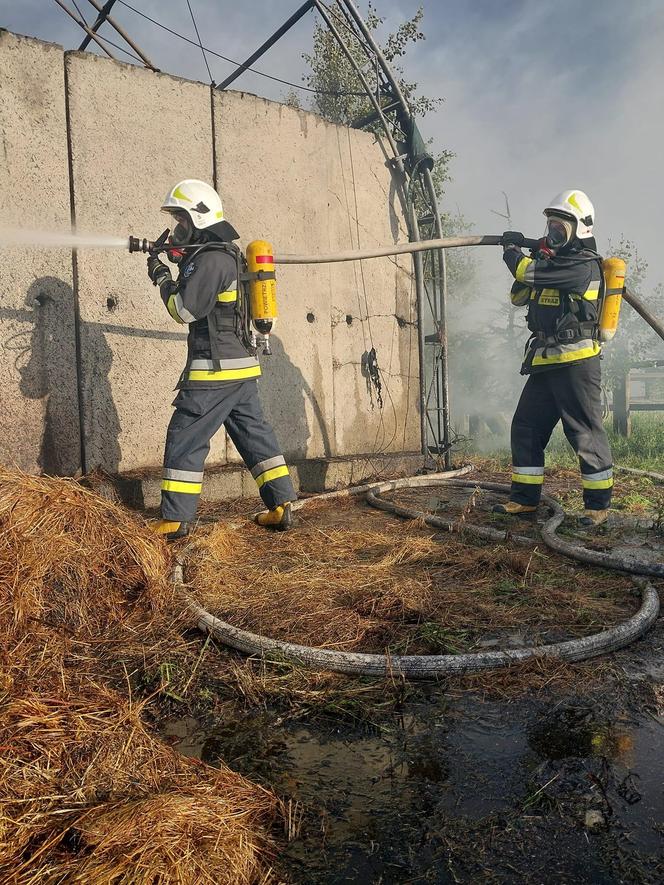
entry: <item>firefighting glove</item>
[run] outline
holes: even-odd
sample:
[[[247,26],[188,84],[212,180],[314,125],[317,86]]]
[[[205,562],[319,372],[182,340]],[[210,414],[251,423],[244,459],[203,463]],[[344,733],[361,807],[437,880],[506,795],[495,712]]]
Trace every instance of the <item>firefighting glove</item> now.
[[[507,231],[502,234],[501,240],[504,250],[511,250],[521,248],[524,244],[524,236],[522,232],[514,231]]]
[[[159,286],[168,280],[172,280],[172,276],[168,267],[160,260],[158,256],[149,256],[147,260],[147,269],[149,278],[150,278],[155,286]]]

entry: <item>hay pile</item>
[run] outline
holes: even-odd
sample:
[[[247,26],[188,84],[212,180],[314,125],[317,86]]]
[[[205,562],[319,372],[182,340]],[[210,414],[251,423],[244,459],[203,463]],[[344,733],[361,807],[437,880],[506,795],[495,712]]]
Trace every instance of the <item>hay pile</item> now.
[[[140,521],[72,481],[29,477],[0,469],[0,747],[0,881],[18,883],[203,883],[252,883],[269,881],[267,864],[273,847],[267,833],[280,808],[273,795],[224,767],[218,770],[179,756],[151,735],[141,715],[150,697],[137,701],[132,691],[141,675],[155,673],[180,640],[177,606],[168,580],[169,564],[166,548]]]
[[[452,536],[434,539],[425,527],[387,517],[357,520],[364,505],[355,502],[346,506],[347,528],[339,525],[339,504],[332,505],[329,525],[324,507],[311,508],[298,530],[286,535],[270,535],[252,525],[221,524],[197,538],[185,571],[194,597],[211,612],[234,625],[276,638],[319,647],[370,652],[395,651],[426,654],[475,648],[475,641],[495,630],[526,627],[534,632],[561,627],[570,636],[593,632],[601,625],[616,623],[636,609],[629,578],[613,573],[602,575],[544,552],[498,546],[473,547]]]

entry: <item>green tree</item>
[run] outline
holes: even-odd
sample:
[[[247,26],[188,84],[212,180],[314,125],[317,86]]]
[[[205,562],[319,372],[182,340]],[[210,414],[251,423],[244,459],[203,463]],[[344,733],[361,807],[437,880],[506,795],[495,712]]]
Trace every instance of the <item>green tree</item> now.
[[[303,58],[310,68],[310,73],[303,78],[306,84],[316,91],[312,103],[313,110],[332,122],[349,126],[357,119],[371,112],[374,108],[364,92],[355,72],[336,39],[324,23],[316,20],[313,38],[313,50],[311,54],[304,53]],[[418,94],[418,84],[404,80],[403,71],[397,60],[404,57],[410,45],[426,39],[420,28],[424,10],[421,6],[413,17],[400,25],[394,33],[388,34],[382,47],[384,55],[396,76],[401,89],[415,116],[421,116],[439,106],[442,98],[432,98]],[[361,68],[372,89],[377,89],[376,75],[361,46],[346,29],[342,18],[331,10],[330,14],[337,28],[344,38],[351,55]],[[374,33],[385,22],[378,14],[370,2],[365,20],[369,29]]]

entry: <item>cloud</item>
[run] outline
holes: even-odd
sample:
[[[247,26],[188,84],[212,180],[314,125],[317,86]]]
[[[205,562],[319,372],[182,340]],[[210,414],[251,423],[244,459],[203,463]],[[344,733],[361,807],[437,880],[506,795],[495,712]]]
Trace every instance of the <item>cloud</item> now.
[[[596,205],[598,240],[603,246],[623,234],[634,240],[651,265],[650,284],[664,279],[664,260],[660,243],[663,176],[660,170],[661,146],[664,140],[664,117],[661,112],[664,77],[664,7],[648,0],[633,6],[607,2],[583,5],[562,0],[555,4],[523,5],[518,17],[457,19],[450,29],[432,13],[426,48],[416,54],[413,75],[427,92],[446,96],[444,107],[424,121],[422,128],[440,144],[457,152],[447,199],[460,207],[481,232],[501,231],[502,221],[489,210],[503,210],[502,190],[508,192],[515,227],[537,236],[543,228],[542,207],[557,192],[569,186],[585,189]]]

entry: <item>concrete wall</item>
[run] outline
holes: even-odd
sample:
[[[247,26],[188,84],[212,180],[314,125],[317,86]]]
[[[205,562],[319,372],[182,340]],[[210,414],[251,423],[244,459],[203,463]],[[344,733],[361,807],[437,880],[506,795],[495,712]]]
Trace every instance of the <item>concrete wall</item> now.
[[[287,453],[298,458],[389,451],[406,451],[419,449],[417,337],[415,296],[409,260],[381,260],[323,265],[277,267],[280,315],[274,356],[264,360],[265,375],[260,383],[266,411],[281,434]],[[243,245],[259,236],[273,242],[277,252],[318,253],[372,247],[407,239],[399,205],[382,151],[371,135],[331,124],[315,115],[242,93],[228,92],[214,95],[214,112],[218,183],[227,214],[242,235]],[[382,374],[384,407],[381,411],[362,366],[363,356],[374,346]]]
[[[68,229],[71,203],[79,232],[155,237],[167,223],[158,208],[167,190],[180,178],[195,177],[213,181],[216,158],[216,182],[229,220],[240,230],[242,246],[257,238],[270,239],[277,252],[327,252],[406,240],[401,211],[381,148],[370,135],[330,124],[316,116],[243,93],[210,93],[209,87],[82,53],[63,53],[59,48],[4,33],[1,40],[11,49],[0,56],[2,127],[8,164],[1,183],[21,195],[14,217],[17,226]],[[80,355],[79,383],[86,469],[101,467],[111,472],[150,469],[160,464],[174,387],[187,351],[182,328],[171,322],[145,272],[145,257],[119,250],[79,249],[72,264],[70,253],[20,251],[0,268],[3,300],[15,313],[2,318],[0,342],[8,353],[14,332],[34,329],[34,309],[24,307],[26,294],[39,277],[50,276],[62,282],[49,284],[67,303],[58,314],[58,397],[65,407],[52,416],[52,390],[31,398],[17,370],[6,394],[12,429],[0,431],[0,457],[10,461],[18,429],[27,442],[19,445],[19,462],[28,470],[46,469],[39,442],[50,434],[68,473],[77,469],[79,452],[73,287],[78,298]],[[409,260],[386,260],[332,265],[282,266],[277,269],[280,314],[273,340],[274,356],[262,358],[261,398],[288,457],[301,459],[418,450],[418,375],[414,293]],[[383,384],[382,410],[366,373],[366,357],[375,346]],[[208,464],[239,459],[224,434],[217,435]],[[39,341],[39,367],[51,363],[53,348],[43,334]],[[68,173],[67,139],[69,134],[71,182]],[[24,201],[35,210],[25,215]]]
[[[74,474],[80,467],[79,423],[76,384],[75,318],[71,250],[44,251],[34,249],[2,247],[2,227],[67,231],[70,226],[70,197],[62,49],[56,46],[0,31],[0,192],[3,196],[0,224],[0,348],[2,353],[3,376],[0,385],[0,456],[2,464],[16,466],[28,472]]]
[[[166,194],[179,177],[213,179],[213,159],[210,92],[205,86],[82,53],[67,53],[66,60],[75,218],[78,230],[97,233],[138,234],[154,239],[170,220],[158,210]],[[78,280],[82,365],[82,389],[86,468],[102,467],[110,472],[146,468],[161,463],[165,431],[172,409],[173,391],[186,357],[186,332],[171,319],[146,274],[146,257],[121,250],[79,250],[78,255]],[[213,443],[211,462],[225,460],[225,434],[219,434]]]

